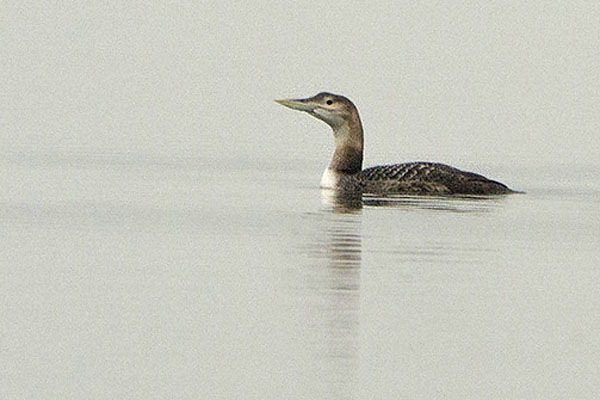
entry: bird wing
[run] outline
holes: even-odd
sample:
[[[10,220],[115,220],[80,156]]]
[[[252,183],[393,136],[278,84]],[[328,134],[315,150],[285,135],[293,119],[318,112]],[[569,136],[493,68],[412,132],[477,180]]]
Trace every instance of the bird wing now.
[[[463,171],[445,164],[426,162],[413,162],[408,163],[371,167],[361,171],[360,176],[365,185],[365,192],[388,192],[413,194],[426,193],[449,194],[497,194],[511,192],[506,186],[498,182],[490,180],[483,176],[475,173]]]

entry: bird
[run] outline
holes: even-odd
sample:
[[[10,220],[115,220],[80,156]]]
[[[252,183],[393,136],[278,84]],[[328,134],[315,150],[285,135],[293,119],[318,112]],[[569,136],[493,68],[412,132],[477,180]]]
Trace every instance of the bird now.
[[[324,189],[331,189],[347,192],[381,195],[393,194],[404,195],[502,195],[516,192],[504,184],[476,173],[464,171],[442,163],[421,161],[377,166],[362,169],[364,144],[362,123],[357,108],[351,100],[344,96],[322,91],[313,97],[298,99],[278,99],[274,101],[293,110],[305,112],[329,125],[333,132],[335,147],[332,159],[322,176],[320,186]]]

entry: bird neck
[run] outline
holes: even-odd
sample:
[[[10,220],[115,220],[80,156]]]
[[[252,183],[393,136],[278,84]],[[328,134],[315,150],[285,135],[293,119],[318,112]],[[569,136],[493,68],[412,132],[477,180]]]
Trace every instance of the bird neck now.
[[[336,173],[353,174],[360,172],[362,170],[363,150],[363,130],[361,122],[356,110],[344,123],[333,128],[335,143],[335,150],[330,164],[328,168]]]

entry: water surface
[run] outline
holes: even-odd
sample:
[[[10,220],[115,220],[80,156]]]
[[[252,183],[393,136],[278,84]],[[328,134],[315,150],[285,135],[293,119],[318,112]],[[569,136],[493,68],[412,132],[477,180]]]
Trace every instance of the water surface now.
[[[383,398],[591,398],[599,392],[600,268],[599,236],[600,186],[588,175],[556,170],[499,166],[498,172],[514,178],[527,194],[490,198],[369,197],[360,202],[336,202],[319,189],[314,166],[273,160],[209,160],[112,153],[22,153],[5,153],[2,160],[0,211],[2,321],[0,396],[4,398],[244,398],[248,399]]]

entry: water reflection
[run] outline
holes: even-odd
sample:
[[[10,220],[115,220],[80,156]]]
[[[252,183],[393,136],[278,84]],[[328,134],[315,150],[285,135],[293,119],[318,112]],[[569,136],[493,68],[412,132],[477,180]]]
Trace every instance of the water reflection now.
[[[321,194],[323,204],[330,206],[335,213],[342,213],[355,212],[365,207],[381,207],[411,209],[434,210],[461,213],[486,212],[498,207],[506,200],[507,196],[426,196],[392,195],[381,196],[369,195],[358,193],[351,193],[322,189]]]
[[[433,210],[460,213],[487,212],[500,206],[508,196],[417,196],[393,195],[382,197],[370,195],[364,195],[362,202],[365,207],[383,207],[411,209]]]
[[[314,361],[315,372],[322,386],[317,398],[330,398],[351,399],[356,397],[359,365],[359,350],[360,304],[362,248],[361,223],[364,208],[385,207],[412,210],[440,211],[454,213],[471,213],[488,212],[498,207],[503,200],[499,198],[389,196],[385,197],[373,197],[321,190],[324,209],[320,213],[311,215],[310,225],[317,230],[306,236],[309,243],[301,246],[308,252],[310,262],[306,267],[301,299],[310,346],[310,356]],[[408,247],[402,254],[411,264],[415,263],[415,253],[419,260],[424,258],[423,254],[416,254],[419,250],[412,247],[415,243],[406,243]],[[427,248],[426,258],[441,252],[439,248]],[[398,249],[397,243],[386,248]],[[391,255],[398,260],[398,254]]]
[[[321,199],[323,204],[331,207],[335,213],[349,213],[359,211],[363,206],[362,194],[358,192],[346,192],[329,189],[321,189]]]
[[[334,207],[334,214],[327,210],[316,215],[319,232],[311,236],[308,252],[311,262],[307,269],[310,275],[307,295],[304,299],[306,309],[311,311],[307,316],[309,320],[309,332],[312,357],[315,361],[316,372],[323,386],[318,398],[331,398],[350,399],[355,397],[358,368],[358,343],[361,257],[360,212],[356,212],[356,203],[347,203]]]

